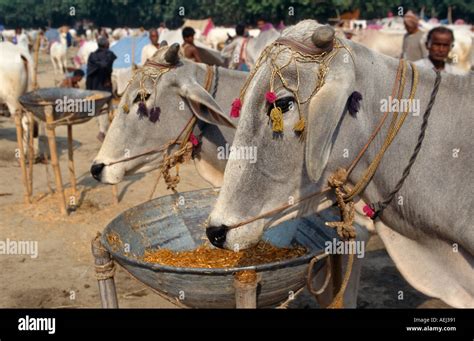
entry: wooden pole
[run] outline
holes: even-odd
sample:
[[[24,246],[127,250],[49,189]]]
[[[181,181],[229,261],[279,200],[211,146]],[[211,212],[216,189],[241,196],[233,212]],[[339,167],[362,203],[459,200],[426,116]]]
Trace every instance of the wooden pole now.
[[[254,276],[247,277],[245,280],[238,275],[242,274],[237,273],[234,277],[234,283],[236,304],[236,308],[239,309],[243,308],[246,309],[253,309],[257,308],[257,288],[259,279],[256,273],[254,271]]]
[[[56,189],[60,198],[60,210],[63,215],[67,215],[66,202],[65,196],[59,164],[57,152],[55,130],[53,112],[53,107],[49,105],[45,107],[46,121],[47,122],[46,127],[51,158],[51,164],[53,168],[55,176]]]
[[[72,193],[73,201],[69,200],[69,205],[71,209],[75,210],[77,206],[77,199],[76,180],[74,163],[73,150],[72,124],[68,124],[67,127],[68,150],[68,163],[69,175],[72,188]]]
[[[118,308],[118,300],[114,280],[115,266],[109,252],[105,249],[100,240],[101,235],[98,233],[91,243],[92,253],[94,257],[96,274],[98,282],[102,308]]]
[[[28,119],[29,132],[28,137],[28,181],[29,193],[31,197],[33,194],[33,168],[35,155],[34,148],[34,121],[32,116],[29,112],[27,115]]]
[[[35,90],[39,88],[37,80],[38,58],[39,60],[39,49],[41,40],[41,36],[40,32],[38,32],[36,37],[34,51],[34,64],[33,83],[33,89]]]
[[[26,204],[31,203],[31,198],[29,190],[27,172],[24,153],[23,136],[23,129],[21,121],[22,119],[22,114],[19,109],[15,114],[15,119],[17,139],[18,146],[19,150],[18,154],[22,173],[22,178],[25,191],[24,196],[24,200]]]

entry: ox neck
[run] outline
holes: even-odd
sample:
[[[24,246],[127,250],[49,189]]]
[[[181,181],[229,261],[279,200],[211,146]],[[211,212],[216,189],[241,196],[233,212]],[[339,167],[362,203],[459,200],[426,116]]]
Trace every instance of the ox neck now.
[[[432,207],[407,207],[419,201],[421,195],[427,198],[433,197],[437,189],[437,184],[432,174],[447,181],[451,177],[446,167],[439,166],[441,170],[434,170],[430,167],[435,160],[431,160],[432,155],[448,144],[461,145],[464,140],[446,132],[454,127],[459,130],[463,126],[448,123],[443,115],[459,115],[469,104],[469,89],[473,84],[473,76],[461,77],[442,73],[442,80],[429,121],[426,135],[422,148],[413,168],[400,192],[405,205],[397,204],[399,196],[391,204],[392,209],[384,211],[383,219],[394,224],[402,224],[402,229],[406,229],[410,223],[425,224],[432,219],[433,206],[442,204],[429,201]],[[388,100],[397,72],[398,60],[375,53],[362,46],[352,44],[356,62],[356,87],[353,91],[358,91],[362,94],[361,109],[355,118],[345,114],[338,133],[330,162],[339,166],[347,166],[367,141],[370,135],[382,117],[381,104],[382,99]],[[417,141],[426,108],[432,92],[436,74],[431,70],[419,68],[419,80],[415,100],[419,100],[418,116],[410,112],[403,126],[384,156],[371,182],[360,196],[367,202],[375,202],[383,199],[392,190],[408,163]],[[387,134],[388,127],[392,116],[390,114],[383,127],[362,158],[349,178],[352,184],[356,183],[380,149]],[[411,69],[409,67],[403,99],[407,99],[412,83]],[[343,155],[345,148],[351,152],[348,159],[336,155]],[[449,101],[450,114],[441,109],[446,107],[446,101]],[[452,199],[453,208],[461,204]],[[444,218],[448,225],[447,217],[439,217],[441,222]],[[442,158],[435,161],[442,163]],[[449,118],[451,122],[456,118]],[[462,132],[457,133],[462,136]]]
[[[360,109],[355,118],[346,113],[341,123],[341,127],[334,146],[335,155],[342,155],[345,149],[349,150],[349,158],[337,160],[340,165],[347,167],[366,143],[383,116],[382,101],[389,104],[396,100],[390,98],[397,72],[399,60],[375,53],[368,49],[359,45],[351,44],[355,55],[356,71],[356,87],[354,91],[360,92],[363,96]],[[435,73],[418,68],[420,75],[415,99],[423,98],[419,116],[415,117],[410,113],[400,131],[400,136],[396,137],[383,159],[372,181],[362,195],[366,201],[377,201],[394,186],[393,179],[387,184],[384,172],[379,171],[394,163],[405,166],[413,150],[422,120],[423,111],[429,99],[429,94],[435,81]],[[349,181],[354,184],[359,180],[384,143],[392,117],[390,113],[382,128],[367,150],[354,170],[350,175]],[[406,76],[406,83],[403,93],[402,99],[408,99],[410,90],[412,86],[412,69],[408,66]],[[412,147],[407,146],[399,141],[407,132],[414,140]]]

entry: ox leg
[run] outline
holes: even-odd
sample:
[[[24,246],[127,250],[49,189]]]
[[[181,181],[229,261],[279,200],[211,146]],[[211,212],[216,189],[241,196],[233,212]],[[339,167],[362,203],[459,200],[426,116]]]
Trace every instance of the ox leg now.
[[[49,146],[51,157],[51,164],[53,168],[55,175],[55,180],[57,192],[60,197],[60,210],[63,215],[67,215],[66,203],[59,163],[58,159],[56,141],[54,121],[53,112],[53,107],[48,105],[45,109],[46,119],[47,122],[46,129],[48,137]]]
[[[95,263],[96,277],[98,281],[100,295],[102,308],[118,308],[118,300],[114,280],[115,266],[109,252],[105,249],[100,240],[100,233],[98,233],[96,237],[93,239],[91,244],[92,248],[92,253],[94,257]]]
[[[51,62],[52,62],[55,75],[57,75],[57,70],[58,66],[57,65],[54,57],[52,55],[51,57]]]
[[[22,178],[25,191],[24,200],[27,204],[31,203],[31,198],[29,190],[27,172],[24,151],[24,142],[23,144],[24,133],[22,125],[22,114],[21,110],[17,110],[14,115],[15,115],[16,132],[17,136],[18,150],[18,155],[20,163],[22,174]]]

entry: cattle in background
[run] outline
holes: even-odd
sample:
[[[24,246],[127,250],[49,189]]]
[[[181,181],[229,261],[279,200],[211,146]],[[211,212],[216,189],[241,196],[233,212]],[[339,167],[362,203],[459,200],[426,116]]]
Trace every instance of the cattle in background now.
[[[28,51],[17,46],[9,42],[0,42],[0,104],[5,104],[11,115],[21,115],[22,107],[19,101],[19,97],[25,93],[32,90],[33,61]],[[29,125],[25,114],[22,121],[24,132],[23,143],[26,155],[26,150],[28,147]]]
[[[55,74],[65,74],[67,71],[67,49],[66,32],[62,32],[60,35],[60,41],[54,41],[51,45],[50,52],[50,56],[54,69]]]

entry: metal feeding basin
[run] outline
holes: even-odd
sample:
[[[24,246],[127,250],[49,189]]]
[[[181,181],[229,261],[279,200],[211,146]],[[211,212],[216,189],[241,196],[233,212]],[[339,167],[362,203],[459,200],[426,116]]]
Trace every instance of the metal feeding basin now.
[[[324,242],[337,236],[331,228],[315,228],[325,223],[315,215],[310,218],[301,218],[286,222],[267,230],[263,238],[278,247],[302,245],[307,249],[307,253],[300,257],[283,261],[247,267],[221,268],[182,268],[144,262],[142,258],[146,249],[166,248],[177,251],[194,249],[207,241],[205,234],[205,222],[215,203],[218,193],[210,188],[165,196],[144,203],[123,212],[107,225],[102,235],[102,243],[116,261],[138,280],[169,298],[178,300],[186,306],[204,308],[235,308],[234,272],[252,269],[262,276],[257,289],[257,306],[262,307],[272,306],[287,299],[291,291],[295,292],[305,285],[307,266],[311,258],[324,251]]]
[[[110,99],[112,95],[110,92],[102,91],[95,91],[70,88],[45,88],[26,93],[19,98],[20,103],[37,118],[42,121],[46,121],[45,110],[46,106],[52,106],[54,119],[56,121],[60,119],[68,118],[69,124],[73,124],[76,121],[94,117],[100,114],[102,108]]]

